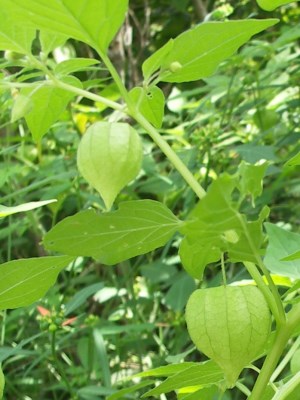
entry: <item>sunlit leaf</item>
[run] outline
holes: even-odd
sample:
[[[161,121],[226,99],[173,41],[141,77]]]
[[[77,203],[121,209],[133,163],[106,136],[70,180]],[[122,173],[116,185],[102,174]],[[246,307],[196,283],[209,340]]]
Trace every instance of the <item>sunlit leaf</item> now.
[[[147,66],[152,66],[147,68],[146,73],[144,68],[144,78],[148,77],[149,71],[153,72],[154,66],[160,69],[158,80],[166,82],[185,82],[197,80],[211,75],[217,68],[221,62],[236,52],[238,48],[248,41],[252,36],[277,23],[279,21],[275,19],[255,20],[250,20],[215,22],[204,22],[189,30],[183,33],[174,39],[171,46],[169,41],[164,47],[158,50],[159,56],[155,53],[145,62]]]
[[[21,90],[21,95],[31,99],[32,106],[32,110],[25,115],[25,119],[35,141],[39,141],[47,132],[50,128],[59,118],[62,113],[66,108],[69,102],[74,96],[72,92],[53,86],[48,86],[42,83],[39,86],[35,85],[31,87],[26,87]],[[81,87],[80,81],[73,77],[65,77],[63,82],[73,85],[77,87]]]
[[[57,201],[56,199],[42,201],[26,203],[16,206],[9,207],[1,205],[0,206],[0,218],[2,218],[15,213],[24,212],[38,208],[43,206]]]
[[[186,368],[182,371],[175,374],[168,378],[163,382],[155,388],[149,391],[142,396],[142,398],[152,396],[157,396],[163,393],[167,393],[180,388],[191,386],[204,385],[209,386],[220,382],[225,379],[222,370],[213,362],[208,360],[208,362],[196,364]]]
[[[269,244],[268,244],[265,257],[264,262],[268,269],[273,273],[297,279],[300,279],[300,259],[296,256],[300,248],[300,235],[297,233],[290,232],[271,223],[265,223],[265,225],[269,239]],[[283,261],[283,259],[287,259],[290,261]],[[293,255],[293,258],[288,256]]]
[[[120,27],[124,19],[128,6],[128,0],[83,0],[79,1],[67,0],[0,0],[0,6],[3,7],[7,4],[17,20],[28,25],[29,22],[38,29],[53,32],[57,35],[65,36],[68,38],[73,38],[87,43],[93,47],[100,48],[104,52],[107,50],[108,46]]]
[[[152,123],[156,128],[161,128],[164,112],[165,98],[162,90],[155,86],[148,89],[140,87],[136,87],[131,90],[129,94],[131,99],[133,100],[136,105],[138,109],[148,121]]]
[[[235,262],[240,261],[246,261],[257,262],[257,255],[263,242],[262,223],[267,216],[269,211],[267,207],[263,208],[257,220],[248,222],[245,215],[239,212],[239,203],[232,198],[233,191],[240,185],[240,180],[237,175],[233,176],[225,174],[212,183],[205,197],[200,201],[192,212],[186,225],[182,227],[181,232],[187,236],[183,241],[180,251],[180,255],[185,268],[195,278],[201,279],[202,275],[207,263],[217,261],[220,257],[221,253],[227,252],[230,259]]]
[[[57,257],[46,257],[22,259],[14,260],[0,265],[0,272],[1,276],[0,287],[0,310],[11,309],[27,306],[41,298],[51,286],[55,283],[58,273],[71,262],[75,258],[67,256],[59,256]]]
[[[32,42],[35,37],[36,33],[36,29],[28,26],[21,25],[14,20],[13,15],[9,14],[5,6],[0,3],[0,18],[1,22],[0,27],[0,50],[9,50],[23,54],[31,54],[31,50]]]
[[[66,218],[49,231],[45,236],[44,241],[45,246],[50,250],[58,251],[70,255],[90,256],[106,264],[114,264],[132,257],[149,252],[165,244],[179,228],[182,222],[177,219],[168,208],[161,203],[150,200],[135,201],[123,202],[117,211],[104,213],[100,214],[93,210],[87,210],[79,213],[71,217]]]

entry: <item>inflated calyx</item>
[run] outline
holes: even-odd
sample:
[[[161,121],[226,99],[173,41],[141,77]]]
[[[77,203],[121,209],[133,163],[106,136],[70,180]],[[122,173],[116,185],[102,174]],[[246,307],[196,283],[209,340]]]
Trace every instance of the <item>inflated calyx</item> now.
[[[250,363],[263,352],[265,346],[269,336],[271,327],[271,317],[269,309],[264,297],[258,288],[254,286],[225,286],[220,287],[195,290],[188,301],[186,309],[186,320],[189,333],[192,340],[198,349],[207,356],[216,362],[224,372],[228,387],[234,386],[243,368]]]
[[[77,162],[79,170],[88,183],[98,191],[103,199],[107,209],[110,209],[116,197],[123,187],[136,177],[141,167],[142,155],[142,147],[140,138],[136,130],[126,123],[121,123],[97,122],[88,128],[81,141],[78,148],[77,158]]]

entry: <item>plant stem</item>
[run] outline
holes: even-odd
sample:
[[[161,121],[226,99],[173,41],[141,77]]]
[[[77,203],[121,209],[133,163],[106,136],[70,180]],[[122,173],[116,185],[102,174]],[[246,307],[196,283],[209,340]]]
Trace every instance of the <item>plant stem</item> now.
[[[101,49],[97,49],[98,52],[118,87],[121,94],[124,100],[127,104],[128,110],[128,114],[132,116],[146,131],[152,139],[167,157],[177,170],[200,199],[201,199],[206,195],[205,191],[190,171],[173,150],[169,145],[162,137],[159,133],[137,109],[134,103],[133,104],[125,87],[119,75],[114,66],[107,55],[102,53]]]
[[[226,273],[224,259],[224,253],[222,253],[221,256],[221,266],[222,272],[223,284],[226,288],[227,282]]]
[[[285,323],[277,328],[278,329],[272,346],[268,353],[260,373],[256,382],[253,388],[252,393],[248,400],[260,400],[266,387],[268,384],[273,374],[281,355],[282,354],[289,339],[292,336],[293,332],[300,322],[300,304],[295,304],[292,309],[287,315],[287,319]],[[289,392],[289,388],[288,386],[287,391],[283,391],[283,397],[277,397],[277,399],[284,399]],[[294,384],[299,383],[299,376],[293,381],[290,387],[294,388]]]
[[[276,369],[273,373],[270,380],[272,382],[274,382],[289,362],[292,357],[295,353],[299,347],[300,343],[300,335],[293,344],[289,350],[279,364]]]
[[[89,99],[93,101],[102,103],[108,106],[109,107],[119,111],[124,111],[124,106],[118,103],[100,96],[88,91],[71,85],[63,82],[55,78],[52,78],[51,82],[52,86],[53,84],[57,87],[67,90],[74,93],[75,94]]]
[[[291,331],[288,325],[286,324],[278,328],[273,344],[269,350],[260,373],[252,390],[252,392],[248,399],[249,400],[260,400],[262,397],[265,390],[282,354],[288,341],[290,337]]]
[[[133,110],[131,105],[131,110],[129,113],[146,131],[153,140],[167,157],[174,166],[182,176],[195,193],[201,200],[206,194],[206,192],[190,171],[177,155],[174,151],[169,145],[161,136],[157,130],[149,123],[147,119],[143,117],[141,113],[135,110]],[[55,79],[53,82],[56,86],[72,92],[76,94],[95,101],[104,103],[110,107],[120,111],[125,111],[123,106],[115,102],[108,100],[90,92],[65,83]]]
[[[200,199],[202,199],[206,194],[206,192],[190,171],[173,150],[169,145],[162,137],[159,133],[148,121],[145,117],[138,112],[133,112],[132,116],[146,131],[149,135],[162,151],[177,170]]]
[[[252,238],[247,226],[244,220],[240,214],[238,214],[239,221],[246,237],[250,248],[254,257],[255,257],[257,265],[258,265],[266,277],[269,286],[263,281],[260,274],[256,274],[254,270],[256,268],[255,264],[251,263],[244,263],[245,267],[247,264],[258,279],[258,281],[254,278],[258,286],[263,292],[264,295],[267,295],[266,300],[268,301],[269,305],[278,325],[285,324],[286,320],[286,316],[284,310],[279,293],[276,286],[273,281],[267,269],[262,262],[261,257]],[[264,287],[265,285],[268,289],[268,291],[271,291],[273,298],[271,308],[270,296]],[[275,302],[276,306],[276,311],[273,303]]]
[[[271,276],[268,270],[262,261],[260,256],[258,255],[257,260],[258,258],[258,265],[261,270],[266,278],[271,291],[275,300],[279,314],[280,320],[276,322],[283,323],[286,321],[286,316],[280,296],[278,292],[277,286],[275,285]]]
[[[300,381],[300,371],[298,371],[283,387],[278,390],[278,391],[272,399],[273,400],[283,400],[299,385]]]
[[[276,303],[274,297],[269,288],[264,281],[255,264],[250,262],[244,262],[244,266],[245,266],[249,273],[256,283],[258,288],[260,289],[266,300],[271,311],[274,316],[274,317],[277,322],[281,322],[281,321]]]

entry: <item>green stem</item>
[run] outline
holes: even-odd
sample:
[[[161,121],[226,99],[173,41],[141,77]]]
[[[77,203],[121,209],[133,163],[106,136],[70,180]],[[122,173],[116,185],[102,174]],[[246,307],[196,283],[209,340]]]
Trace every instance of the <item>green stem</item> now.
[[[221,267],[222,271],[223,285],[226,286],[227,284],[227,280],[225,267],[224,258],[224,253],[222,253],[221,256]]]
[[[272,399],[273,400],[282,400],[286,399],[287,396],[292,393],[293,390],[299,385],[300,381],[300,371],[299,371],[282,387],[281,387]]]
[[[281,318],[280,318],[276,302],[273,295],[270,290],[268,286],[264,281],[255,264],[250,262],[244,262],[244,264],[247,270],[256,283],[258,288],[260,289],[265,298],[274,317],[277,322],[281,322]]]
[[[206,194],[206,192],[190,171],[173,150],[169,145],[161,136],[157,130],[151,125],[145,117],[138,112],[133,112],[132,116],[146,131],[152,139],[158,146],[177,170],[200,199],[202,199]]]
[[[272,381],[270,382],[274,382],[276,379],[284,369],[291,359],[299,347],[300,345],[300,335],[293,344],[289,350],[279,364],[276,369],[273,373],[270,380]]]
[[[265,390],[282,354],[290,337],[291,332],[289,327],[286,325],[280,327],[277,332],[272,346],[269,350],[266,358],[260,373],[253,388],[252,392],[248,399],[249,400],[260,400],[263,396]]]
[[[124,106],[118,103],[105,98],[101,96],[80,88],[71,85],[61,81],[55,78],[51,78],[53,79],[50,81],[53,86],[53,84],[57,87],[70,91],[79,96],[81,96],[89,99],[93,101],[102,103],[108,106],[109,107],[119,111],[124,111]]]
[[[123,99],[126,103],[130,111],[132,111],[135,107],[130,98],[128,92],[119,75],[117,71],[107,55],[102,53],[99,49],[97,50],[99,54],[110,73],[118,88]]]
[[[283,306],[277,287],[274,282],[268,270],[265,266],[260,257],[260,256],[257,257],[258,261],[258,265],[261,270],[266,278],[271,291],[276,303],[279,314],[280,319],[279,319],[278,323],[285,323],[286,319],[286,315]]]
[[[128,112],[146,131],[152,139],[158,146],[161,150],[182,176],[188,184],[194,191],[199,198],[201,199],[206,195],[205,191],[190,171],[173,150],[169,145],[161,136],[158,131],[154,128],[144,116],[137,110],[136,106],[132,102],[126,89],[119,75],[114,66],[107,55],[102,53],[101,49],[97,49],[99,54],[119,89],[120,93],[127,104]]]
[[[262,279],[260,275],[259,283],[258,287],[263,291],[264,295],[266,294],[266,290],[261,289],[265,286],[271,291],[273,297],[276,304],[276,309],[272,306],[271,310],[273,313],[275,318],[278,325],[285,324],[286,317],[280,296],[278,292],[277,288],[272,279],[267,269],[264,265],[259,254],[251,236],[249,233],[247,226],[244,220],[240,214],[237,214],[240,221],[241,226],[247,239],[250,248],[255,259],[257,264],[262,271],[266,277],[269,287],[266,284]],[[269,303],[269,295],[265,298]],[[256,274],[256,275],[258,279],[258,275]],[[254,271],[254,268],[251,269]],[[246,264],[249,265],[249,263]]]
[[[205,191],[190,171],[173,150],[169,145],[161,136],[157,130],[151,125],[145,117],[143,117],[141,113],[133,109],[132,105],[128,105],[129,108],[131,108],[130,115],[142,126],[157,145],[182,176],[188,184],[194,191],[199,198],[201,199],[206,195]],[[55,79],[53,82],[56,86],[72,92],[75,94],[88,98],[94,101],[101,102],[107,105],[112,108],[116,109],[120,111],[125,111],[123,106],[119,104],[101,97],[88,91],[78,88]]]
[[[284,350],[289,339],[293,335],[293,331],[299,326],[300,322],[300,304],[295,304],[292,309],[287,315],[286,322],[280,326],[278,326],[275,338],[273,343],[269,351],[257,380],[253,388],[252,393],[248,400],[259,400],[261,399],[265,389],[270,381],[272,376],[273,375],[279,360]],[[293,382],[291,386],[295,383]]]

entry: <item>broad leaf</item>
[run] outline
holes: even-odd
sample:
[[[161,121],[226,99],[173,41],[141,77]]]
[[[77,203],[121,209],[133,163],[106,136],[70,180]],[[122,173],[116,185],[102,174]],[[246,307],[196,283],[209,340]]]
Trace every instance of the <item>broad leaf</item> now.
[[[179,392],[177,396],[177,400],[208,400],[219,399],[226,400],[222,390],[221,389],[214,385],[215,386],[205,387],[198,390],[197,389],[197,385],[196,387],[192,387],[182,388]],[[220,396],[223,395],[222,397]]]
[[[123,397],[125,396],[147,386],[154,383],[154,381],[152,380],[147,380],[140,382],[127,388],[122,389],[111,395],[107,397],[106,396],[106,400],[116,400],[120,399],[122,400],[127,397]]]
[[[190,362],[184,362],[176,364],[171,364],[164,366],[159,367],[145,371],[139,373],[132,376],[132,378],[142,377],[168,377],[179,373],[188,369],[193,366],[198,366],[199,364],[198,363]]]
[[[1,205],[0,206],[0,218],[6,217],[6,216],[21,212],[24,212],[38,208],[43,206],[57,201],[55,198],[51,200],[42,201],[26,203],[16,206],[9,207]]]
[[[128,6],[128,0],[83,0],[79,1],[69,0],[0,0],[0,6],[5,7],[6,3],[14,12],[15,18],[27,25],[29,22],[38,29],[53,32],[57,35],[65,36],[68,38],[73,38],[87,43],[96,49],[100,48],[104,53],[120,27],[124,19]]]
[[[165,244],[179,228],[182,224],[172,213],[167,207],[158,202],[150,200],[143,200],[139,201],[132,201],[121,203],[118,211],[99,214],[93,210],[87,210],[65,219],[59,223],[46,234],[44,240],[44,244],[50,250],[58,251],[70,255],[90,256],[101,261],[105,264],[114,264],[135,256],[149,252]]]
[[[69,38],[65,37],[67,36],[54,34],[53,32],[50,33],[46,31],[41,31],[39,34],[39,38],[42,50],[44,56],[48,56],[48,54],[58,47],[62,46],[67,40]]]
[[[140,87],[136,87],[131,90],[129,94],[131,99],[134,101],[138,109],[146,119],[153,124],[157,128],[161,128],[164,112],[165,98],[162,90],[155,86],[148,89]]]
[[[142,66],[143,75],[145,80],[148,80],[151,76],[155,72],[161,67],[163,61],[167,55],[172,50],[174,42],[171,38],[164,46],[159,49],[154,53],[147,59],[144,62]]]
[[[75,59],[70,59],[63,61],[56,66],[55,69],[55,74],[63,76],[68,75],[81,70],[85,70],[88,67],[97,64],[99,64],[99,60],[94,59],[90,58],[73,58]]]
[[[197,241],[189,240],[189,237],[185,237],[182,241],[180,245],[179,252],[180,258],[185,269],[193,278],[197,279],[202,280],[203,275],[206,265],[210,263],[218,261],[221,257],[221,250],[217,247],[211,246],[207,246],[203,245]]]
[[[252,36],[277,23],[276,19],[257,20],[213,22],[205,22],[183,33],[174,39],[172,47],[168,42],[163,48],[159,50],[159,58],[155,52],[145,63],[148,66],[152,66],[152,69],[146,68],[146,75],[144,70],[145,78],[147,78],[150,71],[154,70],[154,65],[160,70],[158,80],[166,82],[186,82],[196,80],[210,76],[214,72],[221,62],[236,52],[238,48],[248,41]]]
[[[239,167],[239,172],[241,179],[239,187],[242,194],[247,195],[251,195],[253,204],[256,198],[261,195],[263,188],[262,182],[267,168],[269,164],[266,162],[256,165],[249,164],[245,162],[242,162]]]
[[[9,50],[23,54],[31,54],[31,48],[32,42],[35,37],[36,33],[36,29],[27,27],[17,23],[16,22],[13,17],[13,15],[8,14],[5,5],[0,4],[0,17],[1,21],[0,28],[0,50]]]
[[[299,252],[300,246],[300,234],[290,232],[273,224],[269,223],[265,223],[265,225],[269,239],[269,243],[267,247],[266,254],[264,260],[264,262],[268,269],[273,273],[293,278],[298,279],[300,278],[300,260],[297,258],[293,260],[287,261],[283,261],[283,259],[295,253]]]
[[[171,391],[185,387],[201,385],[209,386],[220,382],[224,380],[224,375],[220,368],[212,361],[208,361],[197,365],[193,365],[174,375],[168,378],[162,383],[155,388],[149,391],[142,396],[142,398],[152,396],[157,396],[163,393],[167,393]]]
[[[29,113],[25,115],[25,119],[35,141],[39,141],[47,132],[50,128],[59,118],[62,113],[66,108],[70,100],[74,97],[74,93],[72,93],[63,89],[52,86],[47,86],[42,83],[39,87],[36,85],[27,88],[23,88],[20,93],[24,96],[31,99],[32,109]],[[75,86],[80,87],[80,83],[75,77],[65,77],[64,82]]]
[[[267,11],[271,11],[276,9],[276,8],[281,6],[287,4],[294,2],[294,0],[257,0],[258,5],[263,9]]]
[[[268,207],[264,208],[256,221],[248,222],[245,216],[238,211],[239,203],[232,199],[232,193],[241,183],[237,176],[232,176],[225,174],[213,182],[206,195],[198,204],[191,213],[189,223],[181,228],[181,232],[186,235],[181,248],[180,253],[181,259],[186,270],[195,278],[201,279],[204,269],[209,262],[217,261],[222,252],[227,252],[230,259],[235,262],[240,261],[246,261],[257,262],[257,256],[263,241],[262,226],[262,222],[268,214]]]
[[[14,260],[0,265],[0,273],[1,277],[0,286],[0,310],[11,309],[27,306],[41,298],[51,286],[55,283],[58,273],[71,262],[75,258],[67,256],[59,256],[57,257],[50,257],[34,258]]]

